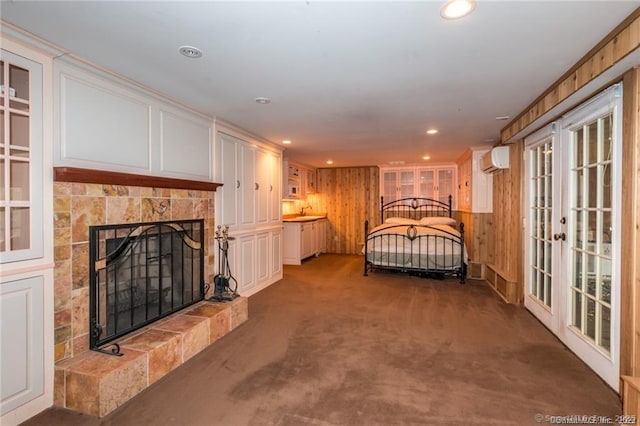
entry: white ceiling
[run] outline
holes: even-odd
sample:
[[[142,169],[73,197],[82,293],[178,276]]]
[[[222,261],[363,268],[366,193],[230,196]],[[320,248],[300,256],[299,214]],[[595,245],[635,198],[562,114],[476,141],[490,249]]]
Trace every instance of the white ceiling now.
[[[264,2],[91,1],[1,1],[0,17],[81,57],[165,93],[201,111],[223,119],[278,144],[286,138],[293,141],[285,155],[320,168],[331,158],[336,166],[379,165],[397,161],[425,163],[421,157],[431,155],[429,163],[454,162],[468,146],[492,146],[508,121],[496,121],[496,116],[516,116],[638,6],[640,1],[479,1],[474,12],[461,20],[445,21],[440,16],[441,1],[403,2],[336,2],[314,1]],[[178,54],[178,46],[193,45],[204,51],[201,59],[188,59]],[[255,97],[268,97],[273,101],[267,105],[255,104]],[[431,126],[441,131],[433,137],[424,133]]]

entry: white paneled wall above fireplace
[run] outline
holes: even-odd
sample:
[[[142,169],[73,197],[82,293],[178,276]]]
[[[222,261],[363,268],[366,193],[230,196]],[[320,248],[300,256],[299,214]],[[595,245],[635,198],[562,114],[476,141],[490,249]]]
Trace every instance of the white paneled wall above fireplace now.
[[[192,110],[141,86],[75,59],[64,57],[54,60],[54,102],[61,107],[54,109],[54,166],[67,166],[206,181],[213,181],[213,118]]]

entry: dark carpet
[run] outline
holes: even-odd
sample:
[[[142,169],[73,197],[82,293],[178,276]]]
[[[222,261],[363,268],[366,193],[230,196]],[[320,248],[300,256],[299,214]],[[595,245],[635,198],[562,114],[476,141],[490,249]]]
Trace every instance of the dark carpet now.
[[[26,425],[437,425],[520,425],[546,423],[550,416],[581,415],[615,416],[621,412],[619,397],[523,308],[505,304],[484,282],[470,280],[462,286],[455,279],[433,280],[399,274],[378,272],[362,277],[362,256],[323,255],[298,266],[285,267],[285,279],[249,298],[249,321],[102,420],[60,409],[50,409],[28,421]]]

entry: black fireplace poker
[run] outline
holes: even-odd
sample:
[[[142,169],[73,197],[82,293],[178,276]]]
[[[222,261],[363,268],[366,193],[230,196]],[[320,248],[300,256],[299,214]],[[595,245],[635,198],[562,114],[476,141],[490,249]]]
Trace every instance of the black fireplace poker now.
[[[214,278],[214,295],[208,299],[209,301],[222,302],[232,301],[239,296],[237,292],[237,281],[233,276],[229,265],[228,256],[229,241],[235,238],[228,236],[229,230],[229,226],[225,224],[224,228],[218,225],[215,234],[215,238],[218,244],[218,273]],[[230,286],[233,281],[233,288]]]

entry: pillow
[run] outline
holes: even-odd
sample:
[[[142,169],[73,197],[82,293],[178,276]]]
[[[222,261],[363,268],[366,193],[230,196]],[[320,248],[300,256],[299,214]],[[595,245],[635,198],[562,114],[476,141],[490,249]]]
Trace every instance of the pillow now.
[[[453,218],[441,216],[434,216],[432,217],[424,217],[420,219],[419,223],[426,226],[435,225],[448,225],[455,226],[456,222]]]
[[[390,217],[385,220],[385,223],[390,224],[398,224],[415,225],[419,225],[420,221],[418,220],[406,218],[398,217]]]

